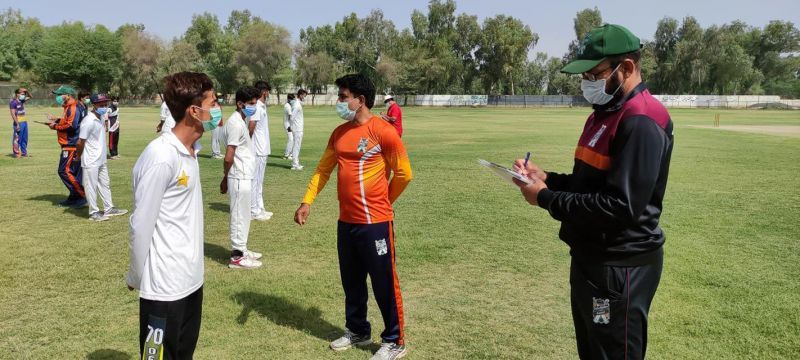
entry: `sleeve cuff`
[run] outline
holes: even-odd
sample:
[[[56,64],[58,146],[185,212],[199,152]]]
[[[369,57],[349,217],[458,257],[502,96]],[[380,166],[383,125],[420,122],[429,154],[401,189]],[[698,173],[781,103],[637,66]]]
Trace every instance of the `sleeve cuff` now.
[[[550,206],[552,202],[555,197],[555,192],[547,188],[540,191],[537,196],[537,200],[538,206],[546,210],[550,211]]]

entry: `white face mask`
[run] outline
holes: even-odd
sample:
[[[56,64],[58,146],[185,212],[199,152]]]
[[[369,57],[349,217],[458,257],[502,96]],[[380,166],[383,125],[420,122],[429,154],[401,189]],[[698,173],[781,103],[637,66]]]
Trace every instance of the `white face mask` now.
[[[620,89],[624,82],[624,81],[610,94],[606,93],[605,90],[607,81],[619,68],[620,64],[611,73],[608,78],[593,81],[584,79],[582,79],[581,88],[585,99],[592,104],[599,105],[604,105],[613,99],[614,94]]]

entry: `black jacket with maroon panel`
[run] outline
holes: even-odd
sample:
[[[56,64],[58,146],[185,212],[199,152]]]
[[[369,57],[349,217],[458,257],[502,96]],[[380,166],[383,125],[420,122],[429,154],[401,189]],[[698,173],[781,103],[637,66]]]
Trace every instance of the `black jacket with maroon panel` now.
[[[550,212],[551,216],[562,222],[559,237],[570,246],[572,256],[579,261],[618,266],[637,266],[660,261],[665,237],[659,224],[673,144],[673,126],[669,114],[662,104],[654,98],[642,83],[619,102],[605,107],[597,107],[586,123],[575,153],[575,161],[572,174],[548,173],[546,184],[548,188],[538,194],[539,205]]]

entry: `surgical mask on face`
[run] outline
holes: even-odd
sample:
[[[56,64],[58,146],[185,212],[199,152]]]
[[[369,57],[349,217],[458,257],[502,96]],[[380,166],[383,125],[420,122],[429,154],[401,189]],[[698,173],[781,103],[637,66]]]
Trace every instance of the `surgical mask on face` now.
[[[220,121],[222,117],[222,109],[216,106],[209,110],[202,108],[198,106],[193,106],[204,111],[209,111],[211,118],[209,121],[202,121],[204,131],[211,131],[218,127]]]
[[[91,100],[87,98],[88,99],[84,99],[84,101],[83,101],[85,105],[91,105]]]
[[[350,110],[349,105],[350,101],[345,101],[343,102],[337,102],[336,107],[336,111],[339,116],[344,120],[351,121],[355,118],[356,114],[356,110]]]
[[[108,108],[106,107],[99,107],[101,108],[96,108],[96,110],[95,111],[101,116],[105,115],[108,112]]]
[[[604,105],[611,101],[616,93],[621,87],[623,83],[622,83],[610,94],[606,93],[606,86],[607,80],[611,78],[618,69],[620,65],[618,65],[607,78],[593,81],[590,80],[582,79],[581,88],[585,99],[592,104],[599,105]]]
[[[20,101],[24,101],[26,98],[26,96],[24,95],[19,95],[19,99]]]
[[[56,103],[61,106],[63,106],[65,101],[64,96],[62,95],[56,95],[55,98]]]
[[[245,117],[250,117],[256,113],[257,107],[258,106],[254,105],[247,104],[243,110]]]

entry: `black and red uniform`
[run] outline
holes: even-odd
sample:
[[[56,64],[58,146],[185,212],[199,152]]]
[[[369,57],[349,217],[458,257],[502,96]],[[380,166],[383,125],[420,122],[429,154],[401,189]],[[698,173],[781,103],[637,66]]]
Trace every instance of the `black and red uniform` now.
[[[604,106],[595,106],[593,114],[588,118],[577,146],[572,175],[547,173],[547,188],[538,194],[538,204],[561,222],[560,238],[570,246],[572,259],[570,280],[572,309],[579,355],[583,358],[616,358],[637,359],[645,356],[647,333],[647,317],[661,274],[665,236],[659,225],[673,144],[673,124],[667,111],[642,83],[620,101]]]

